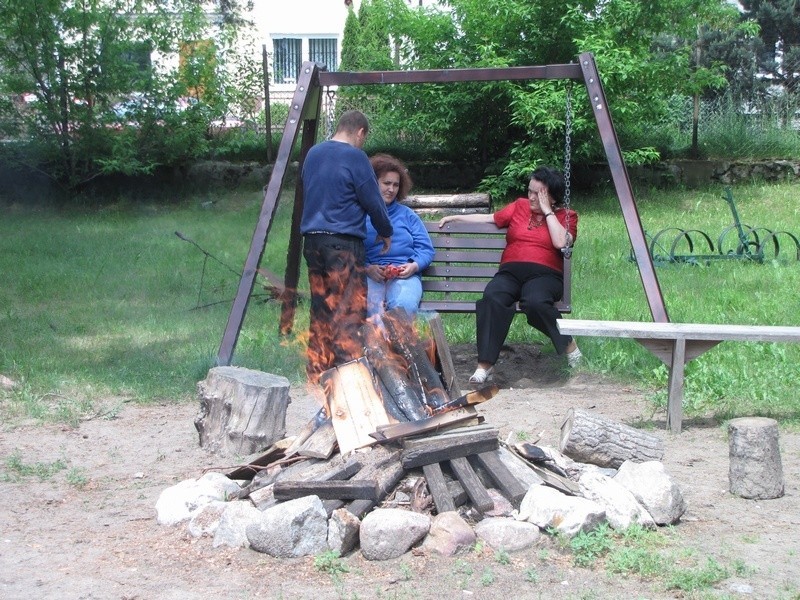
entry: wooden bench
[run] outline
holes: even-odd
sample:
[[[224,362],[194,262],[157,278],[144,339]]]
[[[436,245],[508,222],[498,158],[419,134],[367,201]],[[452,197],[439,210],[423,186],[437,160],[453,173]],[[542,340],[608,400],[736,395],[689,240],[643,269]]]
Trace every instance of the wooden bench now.
[[[475,302],[481,297],[486,285],[498,269],[502,252],[505,247],[505,229],[499,229],[494,224],[458,223],[448,223],[440,229],[437,221],[429,221],[424,223],[430,235],[435,251],[433,262],[422,274],[423,296],[420,309],[445,313],[471,313],[475,311]],[[557,307],[561,313],[571,313],[571,259],[564,259],[564,294]]]
[[[684,372],[685,364],[712,348],[722,341],[773,342],[800,342],[800,327],[786,326],[761,326],[689,323],[669,323],[562,319],[557,323],[561,332],[570,335],[616,337],[635,339],[669,367],[667,428],[676,434],[681,431]]]

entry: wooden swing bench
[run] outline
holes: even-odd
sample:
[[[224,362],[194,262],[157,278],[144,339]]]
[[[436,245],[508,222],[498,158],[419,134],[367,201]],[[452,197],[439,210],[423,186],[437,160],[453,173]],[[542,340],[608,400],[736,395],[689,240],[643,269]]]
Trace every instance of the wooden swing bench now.
[[[602,321],[594,320],[562,319],[558,321],[559,330],[565,334],[581,336],[594,336],[617,337],[634,339],[666,364],[669,370],[667,427],[674,433],[680,433],[681,429],[685,364],[712,348],[722,341],[759,342],[800,342],[800,326],[770,326],[658,322]]]
[[[433,262],[422,274],[423,296],[420,309],[424,311],[434,311],[442,313],[475,313],[475,302],[481,297],[487,283],[498,270],[501,255],[506,243],[506,228],[501,229],[490,223],[476,223],[450,222],[440,229],[437,221],[426,221],[425,225],[433,244],[435,252]],[[564,258],[564,293],[561,301],[556,304],[561,314],[571,313],[571,259]]]

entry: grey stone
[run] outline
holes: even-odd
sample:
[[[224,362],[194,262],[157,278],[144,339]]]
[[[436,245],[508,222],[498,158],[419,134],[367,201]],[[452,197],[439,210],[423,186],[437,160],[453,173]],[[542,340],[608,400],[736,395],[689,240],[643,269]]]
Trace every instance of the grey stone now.
[[[475,532],[478,538],[484,541],[493,549],[514,552],[524,550],[534,545],[540,539],[541,531],[538,526],[528,522],[504,518],[487,518],[475,525]]]
[[[341,557],[353,550],[358,542],[360,525],[360,520],[354,515],[344,508],[334,510],[328,523],[328,528],[327,541],[329,549],[338,552]]]
[[[279,504],[262,512],[259,520],[246,526],[246,536],[252,548],[278,558],[286,558],[318,554],[328,550],[327,539],[327,514],[320,499],[316,496],[307,496]]]
[[[240,490],[240,486],[221,473],[210,472],[197,479],[185,480],[162,491],[156,503],[157,520],[160,525],[173,525],[190,519],[197,510],[213,501],[222,501]]]
[[[426,515],[400,509],[376,509],[365,516],[361,524],[359,537],[362,554],[367,560],[385,560],[398,557],[406,552],[419,541],[423,539],[430,529],[431,519]]]
[[[457,512],[449,511],[437,515],[432,521],[430,530],[423,543],[423,548],[443,556],[450,556],[467,551],[473,546],[477,538],[472,528]]]
[[[597,471],[586,471],[580,476],[579,483],[582,496],[599,504],[605,510],[608,523],[615,529],[622,530],[635,523],[648,528],[655,528],[656,524],[651,516],[628,489],[610,477]]]
[[[658,461],[649,461],[641,463],[636,463],[632,461],[625,461],[620,467],[617,474],[613,479],[631,492],[637,500],[652,517],[656,524],[661,525],[675,524],[688,508],[678,486],[666,471],[664,465]]]
[[[581,532],[589,532],[605,519],[605,512],[599,504],[581,497],[569,496],[547,486],[532,486],[523,499],[516,519],[530,522],[542,529],[553,528],[569,538],[574,536]]]

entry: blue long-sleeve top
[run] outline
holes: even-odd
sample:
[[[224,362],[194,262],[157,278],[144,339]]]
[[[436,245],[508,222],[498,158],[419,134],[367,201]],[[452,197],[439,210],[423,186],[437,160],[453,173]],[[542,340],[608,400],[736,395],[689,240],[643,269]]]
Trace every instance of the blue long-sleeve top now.
[[[363,239],[367,236],[365,218],[367,214],[383,237],[390,237],[394,232],[372,167],[367,156],[361,149],[344,142],[329,140],[313,146],[309,151],[304,162],[301,176],[303,185],[304,204],[300,227],[301,233],[324,232],[350,235]]]
[[[394,229],[391,246],[387,254],[379,254],[384,244],[376,242],[377,231],[368,217],[367,222],[367,237],[365,241],[366,255],[366,264],[389,265],[397,265],[412,261],[416,262],[419,266],[419,274],[430,265],[434,255],[434,248],[424,224],[418,215],[410,208],[395,200],[387,206],[388,214]]]

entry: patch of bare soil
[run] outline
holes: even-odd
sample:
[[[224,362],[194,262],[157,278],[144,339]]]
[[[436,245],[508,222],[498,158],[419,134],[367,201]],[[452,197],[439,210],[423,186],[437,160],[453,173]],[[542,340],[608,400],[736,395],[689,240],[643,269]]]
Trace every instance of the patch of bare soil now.
[[[540,547],[503,559],[487,548],[450,559],[413,552],[395,560],[372,564],[356,553],[343,560],[349,571],[333,577],[314,568],[313,557],[281,561],[247,549],[213,548],[209,538],[191,539],[184,526],[166,527],[156,523],[154,506],[161,491],[185,479],[198,477],[209,467],[227,472],[233,467],[200,449],[194,423],[197,405],[125,406],[113,417],[89,419],[76,428],[53,426],[24,426],[4,431],[0,440],[0,494],[0,598],[104,599],[326,598],[686,598],[682,592],[666,590],[663,582],[609,574],[600,562],[592,569],[576,567],[557,542],[544,535]],[[503,438],[522,432],[531,441],[557,447],[561,423],[570,408],[582,408],[622,422],[650,425],[666,442],[665,466],[680,485],[689,508],[676,529],[675,555],[710,557],[729,570],[729,576],[704,597],[800,598],[800,494],[800,433],[781,430],[780,437],[786,492],[782,498],[764,501],[743,500],[728,493],[728,443],[724,427],[709,422],[685,421],[681,435],[666,433],[664,414],[653,414],[641,391],[580,372],[570,374],[536,346],[518,346],[505,351],[495,373],[502,392],[478,408],[488,422],[500,428]],[[315,411],[312,399],[301,389],[292,389],[286,433],[296,433]],[[463,390],[474,367],[473,346],[451,347]],[[64,463],[66,468],[51,476],[15,478],[14,462],[24,465]]]

